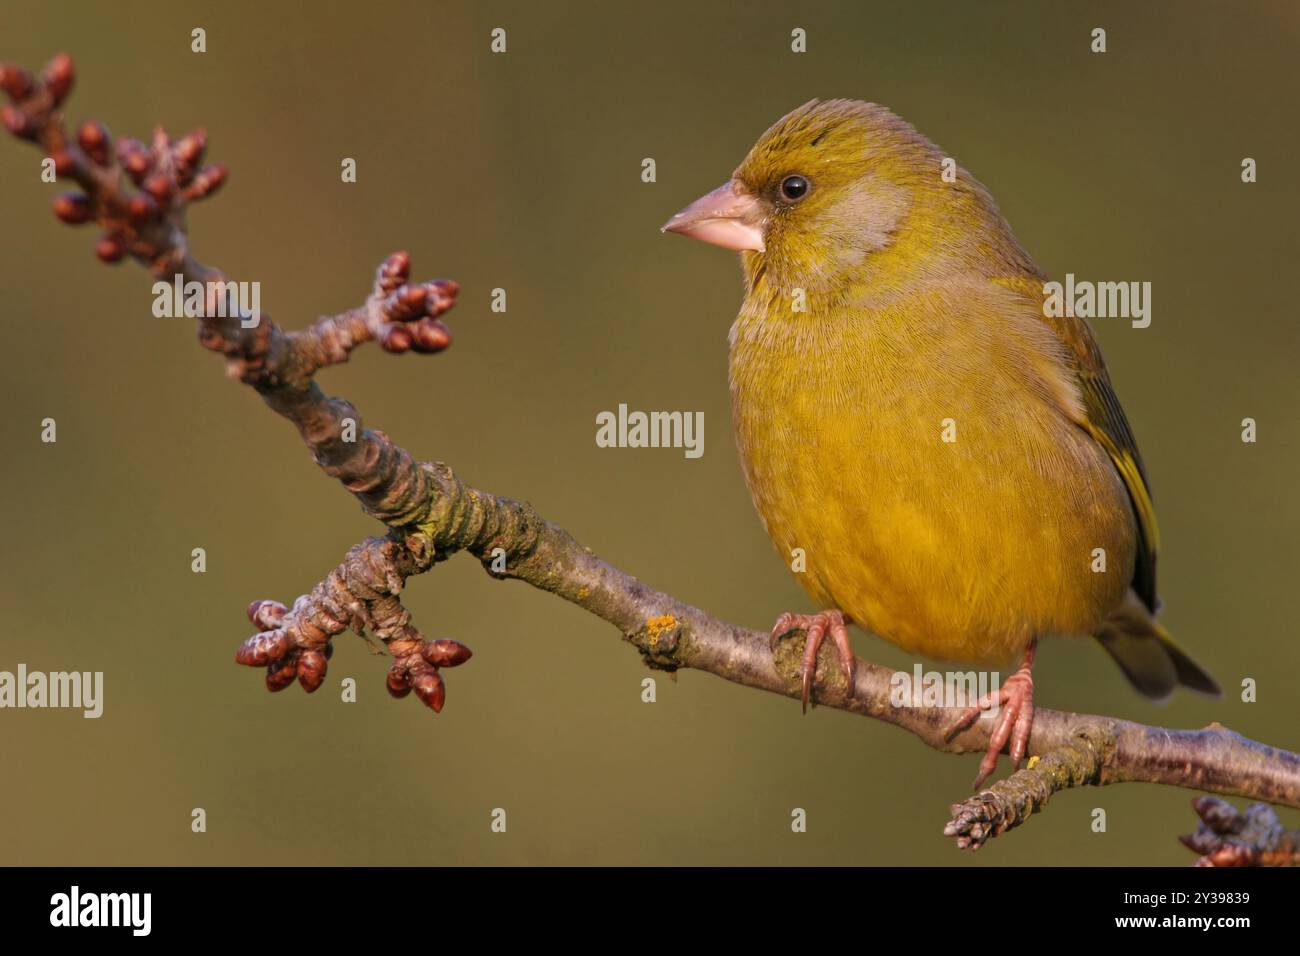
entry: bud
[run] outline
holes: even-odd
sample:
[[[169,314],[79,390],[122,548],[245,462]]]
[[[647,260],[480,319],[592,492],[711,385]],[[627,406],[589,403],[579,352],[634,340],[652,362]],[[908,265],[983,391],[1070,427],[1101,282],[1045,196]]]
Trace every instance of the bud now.
[[[50,92],[55,106],[61,104],[72,88],[75,77],[74,63],[71,57],[65,53],[59,53],[47,64],[43,72],[43,81],[46,87]]]
[[[379,336],[380,345],[387,351],[394,353],[401,353],[407,351],[412,346],[412,335],[403,325],[385,325]]]
[[[20,66],[6,63],[0,65],[0,86],[12,100],[16,102],[26,99],[33,92],[33,81],[30,73]]]
[[[173,185],[169,177],[160,172],[149,175],[142,186],[157,202],[161,206],[167,206],[173,192]]]
[[[68,177],[75,171],[76,165],[76,160],[70,151],[66,150],[59,150],[53,156],[55,172],[58,177]]]
[[[118,140],[116,150],[119,163],[135,185],[140,186],[153,167],[154,159],[152,153],[139,141],[129,137]]]
[[[228,170],[226,166],[218,163],[206,166],[194,177],[192,182],[185,191],[185,197],[190,200],[199,200],[211,195],[217,191],[224,183],[228,175]]]
[[[191,172],[201,159],[207,145],[206,132],[202,127],[183,137],[175,144],[173,152],[178,166]]]
[[[310,650],[301,652],[297,665],[297,674],[299,682],[304,689],[309,693],[316,691],[321,685],[327,673],[327,663],[325,655],[321,651]]]
[[[248,666],[263,666],[278,661],[286,655],[290,647],[289,636],[283,630],[271,630],[254,635],[243,642],[237,652],[235,658],[236,663]]]
[[[457,283],[451,280],[436,280],[427,284],[429,294],[426,305],[426,312],[429,317],[436,318],[450,309],[454,306],[459,287]]]
[[[121,260],[125,252],[125,245],[121,237],[116,235],[105,235],[98,242],[95,248],[95,253],[100,260],[106,263],[115,263]]]
[[[424,643],[420,649],[421,655],[427,662],[436,667],[453,667],[463,664],[471,658],[472,654],[471,649],[457,641],[449,639],[440,639]]]
[[[423,286],[404,285],[389,295],[382,305],[382,310],[391,321],[399,321],[404,322],[417,317],[423,313],[428,292]]]
[[[108,130],[103,124],[93,120],[85,120],[78,129],[77,139],[82,149],[97,165],[108,166],[109,150],[111,140]]]
[[[12,135],[27,139],[34,139],[36,134],[35,127],[23,111],[15,107],[7,105],[0,109],[0,120]]]
[[[441,677],[435,671],[425,671],[412,679],[411,684],[417,696],[423,702],[436,713],[442,710],[445,700],[445,685]]]
[[[93,219],[91,205],[87,196],[80,193],[64,193],[56,198],[53,205],[54,214],[62,221],[69,224],[83,224]]]
[[[254,601],[249,604],[246,612],[250,622],[264,630],[270,630],[278,628],[288,608],[278,601],[263,599]]]
[[[269,665],[267,670],[266,683],[268,690],[275,692],[283,690],[293,683],[297,673],[297,663],[296,654]]]
[[[420,321],[408,324],[407,328],[412,336],[412,347],[415,351],[427,354],[439,352],[447,348],[451,343],[451,335],[449,329],[442,323],[435,319],[426,318]]]
[[[404,251],[399,251],[390,255],[380,266],[377,273],[376,285],[380,292],[386,295],[394,291],[406,282],[409,276],[410,262],[409,254]]]
[[[130,197],[126,204],[128,216],[133,223],[138,225],[156,217],[159,213],[159,208],[157,203],[152,197],[145,193],[139,193]]]
[[[411,688],[404,670],[395,665],[387,672],[387,690],[392,697],[399,699],[409,695]]]

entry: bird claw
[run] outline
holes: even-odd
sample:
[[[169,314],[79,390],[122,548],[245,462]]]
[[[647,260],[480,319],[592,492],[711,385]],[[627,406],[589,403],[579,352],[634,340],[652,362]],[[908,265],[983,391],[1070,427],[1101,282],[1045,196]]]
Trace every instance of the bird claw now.
[[[795,631],[806,630],[806,642],[800,669],[802,693],[802,711],[806,713],[810,703],[812,687],[814,682],[818,651],[829,632],[846,678],[846,696],[852,696],[854,691],[854,657],[847,628],[848,620],[839,610],[828,610],[812,615],[799,615],[788,612],[780,615],[772,630],[768,646],[774,651],[779,640]]]
[[[978,789],[995,770],[1000,752],[1009,745],[1009,753],[1014,770],[1018,770],[1026,754],[1034,715],[1032,665],[1036,646],[1031,643],[1019,670],[1004,682],[995,695],[987,694],[980,698],[973,707],[967,709],[945,732],[945,741],[951,741],[956,735],[972,726],[982,713],[997,705],[997,715],[990,737],[989,744],[971,788]]]

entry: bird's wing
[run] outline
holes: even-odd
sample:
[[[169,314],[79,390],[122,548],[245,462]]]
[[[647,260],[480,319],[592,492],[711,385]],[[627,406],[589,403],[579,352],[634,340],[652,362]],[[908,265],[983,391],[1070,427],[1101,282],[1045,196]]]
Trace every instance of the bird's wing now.
[[[1086,322],[1075,316],[1049,316],[1041,305],[1045,298],[1042,277],[1026,277],[1009,283],[1038,304],[1038,314],[1067,347],[1084,407],[1084,416],[1078,423],[1104,447],[1126,485],[1138,523],[1139,539],[1132,587],[1151,613],[1157,610],[1155,575],[1156,556],[1159,549],[1159,534],[1153,505],[1142,459],[1128,421],[1112,386],[1100,351]]]

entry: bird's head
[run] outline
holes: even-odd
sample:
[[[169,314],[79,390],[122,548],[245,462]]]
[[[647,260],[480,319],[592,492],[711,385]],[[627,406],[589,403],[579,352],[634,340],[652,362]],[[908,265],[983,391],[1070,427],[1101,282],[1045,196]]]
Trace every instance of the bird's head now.
[[[941,151],[885,107],[857,100],[810,101],[786,115],[761,136],[729,181],[678,212],[661,228],[742,252],[750,278],[761,269],[783,287],[827,288],[849,280],[871,279],[867,260],[889,249],[889,270],[921,268],[928,241],[957,236],[956,226],[980,224],[988,211],[1000,223],[989,196],[975,180],[944,184]]]

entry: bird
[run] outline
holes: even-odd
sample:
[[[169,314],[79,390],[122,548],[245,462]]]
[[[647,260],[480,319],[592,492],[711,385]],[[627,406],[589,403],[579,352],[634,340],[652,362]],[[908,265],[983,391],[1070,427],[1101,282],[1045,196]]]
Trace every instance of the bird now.
[[[796,577],[820,610],[813,614],[783,613],[772,629],[771,642],[803,630],[802,705],[807,711],[820,645],[829,637],[852,694],[854,658],[847,626],[854,623],[911,653],[969,664],[1020,664],[988,699],[964,710],[947,731],[951,739],[986,710],[996,711],[975,788],[992,774],[1005,747],[1015,769],[1026,756],[1034,709],[1033,662],[1041,638],[1094,636],[1140,694],[1162,700],[1180,685],[1215,696],[1220,688],[1158,622],[1155,571],[1159,535],[1145,466],[1091,330],[1084,319],[1048,307],[1048,279],[1024,250],[986,188],[913,126],[882,105],[849,99],[812,100],[786,114],[761,136],[726,183],[677,212],[661,229],[740,252],[744,297],[729,334],[729,383],[734,431],[747,488],[769,537],[782,555],[803,555]]]

